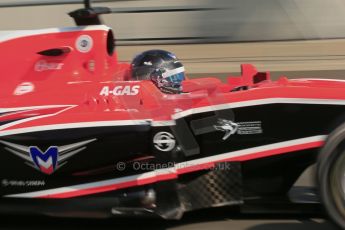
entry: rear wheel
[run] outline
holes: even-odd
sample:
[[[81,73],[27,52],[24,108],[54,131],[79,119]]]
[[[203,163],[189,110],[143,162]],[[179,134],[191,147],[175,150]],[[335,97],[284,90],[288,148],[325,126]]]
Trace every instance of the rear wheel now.
[[[341,227],[345,230],[345,124],[343,124],[332,133],[327,140],[326,143],[319,156],[317,174],[320,194],[322,202],[330,218],[334,221]]]

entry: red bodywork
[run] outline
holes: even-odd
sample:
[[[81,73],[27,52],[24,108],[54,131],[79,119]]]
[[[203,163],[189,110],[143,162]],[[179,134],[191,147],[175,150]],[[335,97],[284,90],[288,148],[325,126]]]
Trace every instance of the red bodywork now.
[[[89,26],[57,30],[47,30],[9,33],[5,36],[0,37],[0,60],[1,77],[0,104],[0,123],[5,124],[0,127],[0,136],[13,132],[25,132],[26,129],[34,127],[52,127],[59,125],[96,122],[100,125],[104,122],[147,120],[157,125],[161,122],[171,122],[177,114],[185,112],[193,113],[194,109],[206,108],[214,106],[242,103],[267,99],[283,98],[292,99],[310,99],[345,100],[344,89],[345,83],[340,81],[314,80],[289,80],[284,77],[274,82],[269,79],[269,73],[259,73],[250,65],[242,65],[242,77],[229,77],[227,83],[223,83],[216,78],[203,78],[185,81],[183,85],[186,94],[174,95],[167,95],[162,93],[149,81],[129,81],[130,71],[130,65],[118,62],[116,54],[109,53],[109,35],[113,32],[106,26]],[[78,39],[82,36],[87,36],[91,38],[90,50],[81,52],[78,47]],[[54,56],[38,54],[52,49],[59,50],[62,54]],[[244,85],[252,90],[233,90]]]

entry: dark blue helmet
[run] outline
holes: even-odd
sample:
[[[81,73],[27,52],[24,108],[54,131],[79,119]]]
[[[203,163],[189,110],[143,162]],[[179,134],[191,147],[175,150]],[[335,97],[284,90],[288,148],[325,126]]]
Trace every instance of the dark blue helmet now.
[[[185,80],[185,71],[184,67],[181,62],[177,59],[175,55],[167,51],[161,50],[150,50],[140,54],[136,56],[132,62],[132,80],[151,80],[163,93],[177,94],[182,92],[182,81]]]

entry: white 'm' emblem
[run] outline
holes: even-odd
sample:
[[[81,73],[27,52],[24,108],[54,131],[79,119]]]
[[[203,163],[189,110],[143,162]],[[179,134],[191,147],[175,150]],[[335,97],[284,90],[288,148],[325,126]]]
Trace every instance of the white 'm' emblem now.
[[[86,149],[86,145],[92,142],[96,141],[96,139],[89,140],[68,145],[60,146],[50,146],[46,151],[42,151],[42,150],[35,146],[26,146],[12,143],[5,141],[0,140],[0,144],[4,145],[6,150],[15,155],[25,160],[26,164],[45,174],[50,175],[67,163],[67,160],[75,155],[80,152]]]

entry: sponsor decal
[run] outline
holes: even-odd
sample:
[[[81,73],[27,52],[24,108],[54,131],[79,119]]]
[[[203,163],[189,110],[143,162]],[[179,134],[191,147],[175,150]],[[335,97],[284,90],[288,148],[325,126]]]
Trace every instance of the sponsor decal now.
[[[40,60],[35,64],[34,69],[36,72],[40,72],[52,70],[61,70],[63,68],[64,64],[65,63],[48,62],[45,60]]]
[[[76,40],[76,44],[75,45],[78,51],[82,53],[86,53],[90,52],[93,47],[93,40],[91,36],[87,35],[82,35]]]
[[[176,144],[175,138],[174,137],[171,133],[167,132],[159,132],[154,136],[153,141],[155,148],[159,150],[159,151],[168,152],[174,149]]]
[[[22,83],[16,87],[16,88],[13,93],[13,94],[18,96],[21,95],[22,95],[33,92],[35,88],[34,84],[30,82],[24,82]]]
[[[140,111],[136,109],[122,109],[120,108],[118,109],[119,108],[115,109],[112,111],[117,112],[132,112],[136,113]]]
[[[46,185],[46,182],[42,180],[15,180],[3,179],[1,182],[1,186],[4,187],[42,187]]]
[[[26,164],[47,175],[51,175],[60,168],[68,162],[66,160],[72,157],[78,153],[86,149],[85,145],[90,143],[96,141],[96,138],[91,140],[85,141],[68,145],[62,146],[50,146],[47,150],[43,151],[37,146],[25,146],[12,143],[4,141],[0,141],[0,143],[6,146],[5,149],[11,153],[25,160]]]
[[[100,93],[100,96],[107,96],[111,95],[118,96],[128,95],[131,96],[138,95],[139,93],[140,87],[141,86],[137,85],[132,86],[129,85],[125,86],[116,86],[112,89],[108,86],[103,87]]]
[[[230,137],[230,136],[235,134],[242,135],[250,135],[259,134],[263,133],[262,125],[261,121],[240,122],[236,123],[232,121],[224,119],[218,119],[217,124],[213,126],[217,131],[221,131],[225,133],[224,137],[221,139],[226,140]]]
[[[224,137],[221,139],[226,140],[230,137],[230,136],[236,133],[238,129],[238,124],[235,123],[229,120],[223,119],[218,119],[217,124],[213,126],[216,130],[221,131],[225,133]]]
[[[239,125],[237,132],[237,134],[242,135],[246,135],[261,134],[263,133],[262,124],[262,122],[260,121],[252,121],[250,122],[240,122],[236,123]]]

